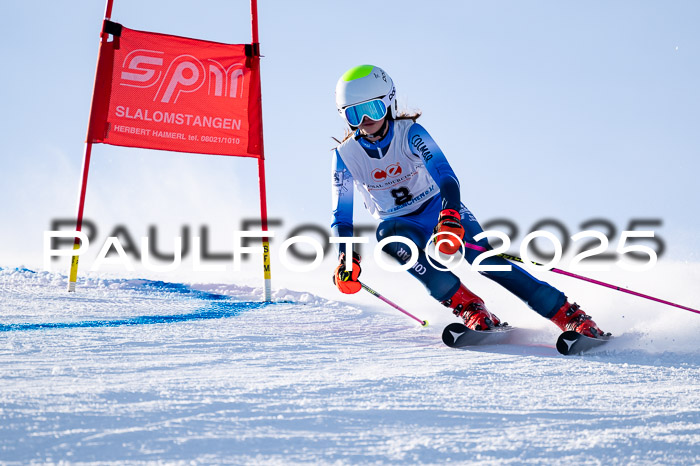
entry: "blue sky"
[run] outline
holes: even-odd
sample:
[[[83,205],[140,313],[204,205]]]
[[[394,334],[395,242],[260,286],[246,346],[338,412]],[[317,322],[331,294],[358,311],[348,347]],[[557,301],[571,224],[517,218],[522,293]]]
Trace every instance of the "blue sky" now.
[[[444,151],[461,180],[463,201],[483,223],[495,218],[512,218],[524,232],[540,219],[556,218],[575,234],[588,219],[605,218],[622,231],[633,218],[661,219],[664,225],[657,232],[667,243],[666,258],[700,261],[700,220],[697,215],[700,144],[700,59],[699,4],[695,2],[606,1],[584,2],[359,1],[353,2],[261,1],[259,6],[262,53],[263,104],[270,216],[282,218],[286,227],[304,222],[329,223],[331,136],[342,136],[345,127],[335,110],[333,92],[337,78],[351,66],[367,63],[382,66],[396,82],[400,108],[423,110],[421,121]],[[100,27],[104,9],[103,2],[4,1],[0,18],[0,93],[2,228],[0,232],[0,265],[40,264],[41,236],[52,218],[74,216]],[[103,235],[117,224],[127,224],[138,236],[155,224],[165,232],[177,232],[181,225],[210,225],[221,243],[242,218],[257,215],[256,165],[251,159],[165,153],[98,145],[94,148],[85,215],[97,221]],[[241,43],[251,40],[248,1],[149,1],[115,0],[112,19],[129,27],[224,42]],[[358,209],[356,218],[361,224],[374,221]]]

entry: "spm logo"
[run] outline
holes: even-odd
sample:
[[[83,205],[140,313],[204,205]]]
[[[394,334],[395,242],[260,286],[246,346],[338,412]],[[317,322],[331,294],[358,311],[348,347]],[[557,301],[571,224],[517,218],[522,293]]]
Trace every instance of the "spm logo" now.
[[[220,63],[212,58],[202,61],[192,55],[187,54],[179,55],[166,64],[164,58],[164,52],[152,50],[138,49],[130,52],[124,59],[120,85],[129,87],[148,88],[158,85],[153,100],[165,103],[176,103],[181,94],[198,92],[206,83],[207,94],[219,97],[241,98],[243,94],[243,64],[237,62],[226,68]]]

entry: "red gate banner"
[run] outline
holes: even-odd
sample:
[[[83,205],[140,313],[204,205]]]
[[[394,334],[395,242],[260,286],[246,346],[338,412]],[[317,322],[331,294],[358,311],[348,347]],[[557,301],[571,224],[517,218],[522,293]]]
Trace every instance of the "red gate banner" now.
[[[89,142],[162,150],[260,158],[262,154],[262,121],[259,70],[259,59],[252,46],[224,44],[155,33],[132,30],[110,21],[105,21],[105,31],[113,36],[113,41],[101,43],[88,137]]]

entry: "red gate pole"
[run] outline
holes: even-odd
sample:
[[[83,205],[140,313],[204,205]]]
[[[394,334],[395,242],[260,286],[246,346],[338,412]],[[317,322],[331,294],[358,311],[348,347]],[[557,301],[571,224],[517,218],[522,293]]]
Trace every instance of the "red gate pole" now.
[[[90,122],[92,119],[92,114],[93,102],[91,102],[91,107],[90,116],[88,120],[88,135],[86,142],[82,166],[81,185],[76,220],[76,231],[82,231],[82,226],[88,176],[92,149],[92,143],[89,138],[90,128]],[[77,279],[78,263],[79,255],[73,255],[71,261],[68,286],[68,292],[74,292]],[[113,0],[107,0],[105,10],[105,20],[111,19]],[[73,250],[80,248],[80,240],[77,236],[74,240]],[[102,31],[100,43],[106,42],[108,38],[108,34]],[[93,90],[93,100],[94,98],[94,88],[97,84],[97,65],[96,67],[95,78]]]
[[[258,160],[259,186],[260,192],[261,227],[264,232],[268,232],[268,222],[265,175],[264,156],[264,145],[262,115],[262,106],[261,104],[260,115],[261,120],[260,124],[261,154]],[[264,294],[264,301],[271,301],[271,281],[270,260],[269,237],[262,237],[263,249]],[[253,54],[259,56],[258,14],[257,11],[257,0],[251,0],[252,30],[252,40]],[[261,88],[261,82],[260,73],[258,68],[257,78],[259,88]]]

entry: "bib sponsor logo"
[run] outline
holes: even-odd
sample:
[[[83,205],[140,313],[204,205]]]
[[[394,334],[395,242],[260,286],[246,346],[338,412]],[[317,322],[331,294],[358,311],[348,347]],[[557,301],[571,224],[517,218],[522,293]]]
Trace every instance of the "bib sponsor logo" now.
[[[388,176],[394,178],[401,175],[402,173],[402,169],[399,163],[397,163],[391,165],[387,167],[387,172]]]
[[[387,178],[387,174],[385,170],[381,169],[375,169],[372,173],[372,178],[376,181],[382,181],[386,179]]]
[[[397,163],[390,165],[384,169],[375,169],[372,173],[372,178],[376,181],[382,181],[388,178],[395,178],[402,175],[403,171],[401,165],[397,161]]]

